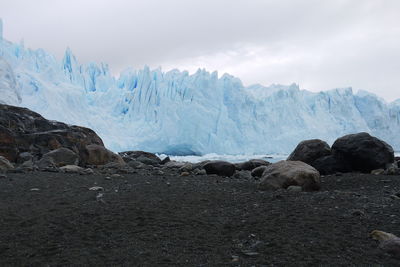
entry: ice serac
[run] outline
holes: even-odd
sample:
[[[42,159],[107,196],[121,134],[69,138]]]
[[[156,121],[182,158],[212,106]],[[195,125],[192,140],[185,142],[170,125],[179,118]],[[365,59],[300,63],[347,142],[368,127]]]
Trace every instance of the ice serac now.
[[[153,152],[179,155],[216,153],[221,154],[242,154],[289,153],[301,140],[318,138],[331,143],[338,137],[350,133],[365,131],[381,138],[399,150],[400,146],[400,100],[389,103],[367,92],[359,92],[355,94],[351,88],[338,89],[317,93],[301,90],[297,84],[264,86],[256,85],[245,87],[238,78],[226,74],[219,76],[217,72],[210,73],[201,68],[194,75],[184,71],[173,70],[165,73],[160,69],[151,70],[148,66],[138,70],[128,69],[122,72],[118,78],[114,78],[105,64],[80,64],[69,48],[59,62],[51,55],[40,49],[36,50],[26,49],[23,44],[16,44],[3,40],[0,44],[0,55],[3,59],[1,68],[6,70],[0,81],[5,89],[0,95],[0,101],[30,108],[48,118],[92,128],[101,136],[107,146],[115,151],[130,150],[143,150]],[[23,99],[20,103],[18,95]]]
[[[19,85],[18,85],[13,71],[9,64],[0,56],[0,103],[3,104],[7,104],[16,105],[20,104],[21,100],[21,98],[19,92]]]

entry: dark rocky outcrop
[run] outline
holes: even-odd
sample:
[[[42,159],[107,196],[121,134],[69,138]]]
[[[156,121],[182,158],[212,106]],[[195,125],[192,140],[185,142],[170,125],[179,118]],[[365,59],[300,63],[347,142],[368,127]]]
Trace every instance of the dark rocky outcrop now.
[[[232,176],[235,172],[236,169],[234,164],[224,161],[210,161],[205,164],[204,164],[203,168],[206,170],[207,174],[215,174],[221,176]]]
[[[267,166],[262,175],[261,181],[259,185],[259,190],[269,190],[286,189],[290,186],[301,186],[303,191],[312,191],[320,189],[320,174],[316,169],[309,165],[303,162],[299,161],[286,161],[284,160]]]
[[[37,113],[25,108],[18,107],[0,104],[0,154],[8,159],[12,162],[21,162],[25,160],[18,159],[18,155],[25,155],[22,153],[27,152],[31,154],[34,160],[39,160],[45,154],[51,151],[62,147],[67,148],[75,153],[81,158],[86,152],[86,146],[93,144],[104,146],[100,137],[92,130],[84,127],[67,125],[61,122],[47,120]]]
[[[386,165],[394,162],[394,152],[392,147],[385,142],[367,133],[358,133],[344,136],[336,140],[332,146],[332,152],[335,158],[348,163],[353,171],[361,171],[359,172],[369,173],[373,170],[381,168],[386,168]]]
[[[239,170],[248,170],[250,171],[260,166],[267,166],[271,164],[270,162],[260,159],[252,159],[248,161],[235,164],[236,169]]]
[[[306,140],[299,143],[295,149],[289,156],[286,160],[296,161],[300,161],[304,162],[308,164],[312,164],[316,159],[326,156],[331,155],[331,150],[329,146],[326,142],[319,139],[314,139],[310,140]]]

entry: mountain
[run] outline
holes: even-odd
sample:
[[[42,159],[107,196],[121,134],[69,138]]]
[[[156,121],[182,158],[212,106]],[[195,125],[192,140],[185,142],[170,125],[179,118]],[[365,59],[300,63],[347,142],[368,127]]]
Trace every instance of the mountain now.
[[[104,141],[106,146],[115,151],[138,149],[153,152],[179,155],[217,153],[221,154],[288,153],[303,139],[319,138],[331,143],[338,137],[350,133],[365,131],[383,139],[399,150],[400,146],[400,100],[389,103],[372,94],[362,91],[355,93],[349,88],[314,93],[301,89],[295,83],[289,86],[273,85],[266,87],[259,85],[245,87],[238,78],[225,74],[220,77],[216,72],[211,73],[200,69],[191,76],[188,72],[175,70],[163,73],[160,69],[150,70],[147,66],[140,70],[127,69],[117,78],[112,76],[106,64],[80,64],[68,48],[61,62],[42,49],[34,50],[25,48],[23,43],[15,44],[0,38],[0,102],[30,108],[47,118],[88,127],[96,131]]]

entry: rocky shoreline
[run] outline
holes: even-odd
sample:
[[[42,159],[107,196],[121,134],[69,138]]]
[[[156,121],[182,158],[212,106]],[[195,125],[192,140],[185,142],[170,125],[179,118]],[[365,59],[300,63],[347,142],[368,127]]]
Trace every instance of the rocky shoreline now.
[[[195,164],[161,159],[152,153],[141,151],[125,151],[117,154],[105,148],[101,138],[90,129],[47,120],[38,114],[27,109],[0,104],[0,184],[2,229],[8,229],[0,235],[0,262],[6,265],[68,265],[81,263],[107,265],[111,264],[166,265],[214,265],[231,264],[243,266],[284,265],[353,264],[374,264],[397,265],[400,254],[400,241],[386,234],[372,234],[381,244],[379,248],[368,234],[373,230],[400,234],[398,212],[400,201],[400,179],[399,158],[395,158],[390,145],[366,133],[353,134],[338,138],[331,148],[322,140],[314,139],[301,142],[287,159],[273,164],[263,160],[255,160],[234,164],[223,161],[207,161]],[[21,235],[25,232],[33,236],[33,242]],[[131,253],[123,249],[132,248]]]

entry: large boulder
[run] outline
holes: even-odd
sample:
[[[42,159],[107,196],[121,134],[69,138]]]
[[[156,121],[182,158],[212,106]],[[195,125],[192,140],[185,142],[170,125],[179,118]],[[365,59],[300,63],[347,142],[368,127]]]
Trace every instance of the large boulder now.
[[[56,167],[60,167],[68,165],[77,165],[79,161],[78,155],[76,153],[69,149],[65,148],[60,148],[51,151],[45,154],[39,162],[39,166],[45,167],[44,165],[48,162],[55,166]]]
[[[16,162],[18,153],[29,152],[36,160],[42,158],[43,155],[53,150],[63,147],[70,149],[80,156],[84,153],[87,145],[94,144],[104,146],[100,137],[92,130],[84,127],[68,125],[60,122],[47,120],[37,113],[25,108],[18,107],[0,104],[0,155],[4,156],[13,162]]]
[[[320,174],[316,169],[309,165],[303,162],[299,161],[283,161],[285,160],[267,166],[262,175],[261,180],[259,187],[260,190],[267,190],[286,189],[290,186],[301,186],[303,191],[312,191],[320,189]]]
[[[248,161],[235,164],[236,169],[239,170],[248,170],[250,171],[260,166],[267,166],[271,164],[270,162],[260,159],[250,159],[252,160],[248,160]]]
[[[112,162],[117,163],[121,165],[125,165],[126,164],[122,158],[118,155],[107,149],[104,146],[91,144],[93,145],[90,145],[86,146],[86,151],[84,156],[82,159],[85,163],[87,165],[104,165]]]
[[[289,156],[286,160],[295,161],[301,161],[311,165],[315,160],[322,157],[327,156],[331,154],[331,150],[329,145],[326,142],[319,139],[313,139],[311,140],[307,140],[300,142],[294,150]]]
[[[211,161],[204,164],[203,168],[205,169],[207,174],[215,174],[221,176],[232,176],[235,172],[236,169],[234,164],[224,161]]]
[[[369,173],[373,170],[382,168],[384,169],[388,163],[394,163],[394,152],[392,147],[385,142],[364,132],[360,133],[352,134],[344,136],[336,140],[332,146],[332,152],[335,158],[348,163],[351,167],[353,171],[359,171]]]
[[[311,165],[312,166],[320,172],[320,174],[324,175],[333,174],[341,172],[342,173],[350,172],[353,170],[352,169],[349,163],[341,159],[336,158],[332,155],[328,155],[320,158],[314,161]]]

